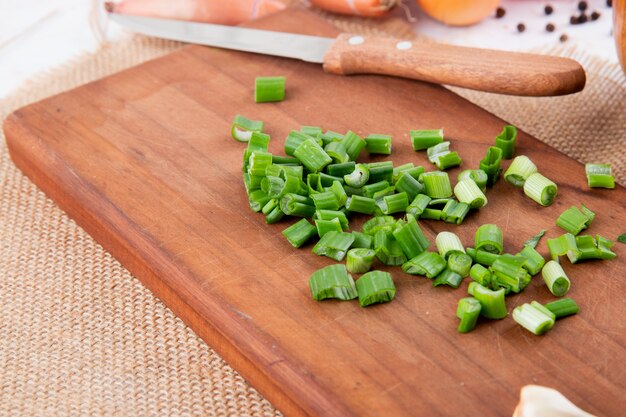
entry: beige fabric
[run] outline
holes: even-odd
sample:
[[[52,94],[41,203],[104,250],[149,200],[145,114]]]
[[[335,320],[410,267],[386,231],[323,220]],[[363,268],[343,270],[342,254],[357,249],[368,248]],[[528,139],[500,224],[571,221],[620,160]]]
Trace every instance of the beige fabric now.
[[[10,161],[4,139],[0,142],[0,416],[51,416],[96,415],[140,416],[157,415],[190,416],[268,416],[280,414],[160,302],[27,179]],[[619,180],[624,183],[626,85],[613,66],[581,56],[590,70],[589,84],[585,93],[574,97],[546,99],[521,99],[463,91],[464,95],[576,158],[614,162]],[[106,47],[94,55],[85,56],[54,72],[36,80],[0,105],[0,116],[3,120],[10,111],[28,103],[171,51],[180,46],[176,43],[138,37],[131,41]],[[406,26],[391,20],[376,32],[407,37]],[[342,29],[357,32],[370,31],[357,20],[332,18]]]

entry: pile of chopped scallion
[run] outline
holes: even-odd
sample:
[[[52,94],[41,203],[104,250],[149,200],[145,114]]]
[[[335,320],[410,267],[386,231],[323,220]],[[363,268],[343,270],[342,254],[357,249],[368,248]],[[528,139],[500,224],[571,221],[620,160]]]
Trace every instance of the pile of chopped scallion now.
[[[472,331],[479,315],[489,319],[502,319],[508,315],[504,295],[520,292],[529,285],[533,276],[541,273],[550,292],[558,297],[564,296],[570,288],[570,282],[559,262],[559,257],[565,255],[574,263],[586,259],[611,259],[616,256],[611,250],[613,242],[601,236],[576,236],[590,225],[596,215],[584,205],[567,209],[555,222],[568,233],[547,242],[552,258],[548,263],[535,248],[545,231],[528,240],[518,254],[504,253],[502,230],[496,224],[484,224],[477,229],[473,247],[465,247],[456,234],[445,231],[438,234],[435,241],[436,251],[428,251],[430,243],[420,228],[418,220],[429,219],[460,225],[470,212],[487,205],[486,189],[496,183],[502,171],[501,159],[512,159],[515,151],[517,129],[506,125],[477,168],[461,171],[454,187],[445,169],[461,165],[461,158],[444,139],[443,130],[412,130],[410,136],[415,151],[426,151],[428,158],[439,170],[429,171],[412,163],[396,166],[390,161],[363,163],[357,161],[362,152],[391,155],[393,137],[377,133],[364,138],[351,131],[343,134],[311,126],[289,132],[284,145],[285,157],[268,152],[270,136],[262,132],[264,123],[237,115],[232,127],[232,138],[247,143],[243,158],[243,178],[251,210],[263,213],[268,224],[275,223],[287,216],[302,218],[281,232],[292,246],[298,248],[313,239],[318,239],[312,252],[346,264],[333,264],[317,271],[308,279],[313,299],[359,300],[361,307],[393,300],[396,290],[390,273],[372,269],[376,261],[387,266],[400,266],[405,273],[424,276],[436,286],[445,285],[456,289],[468,275],[472,280],[468,289],[470,296],[458,302],[459,333]],[[551,205],[557,193],[557,185],[539,173],[535,164],[527,156],[516,156],[502,176],[514,186],[523,188],[526,195],[543,206]],[[543,305],[535,301],[515,308],[512,315],[514,320],[534,334],[542,334],[552,328],[556,319],[578,312],[578,305],[568,297]],[[373,216],[364,223],[360,231],[350,230],[349,219],[353,212]],[[363,274],[356,282],[351,274]]]

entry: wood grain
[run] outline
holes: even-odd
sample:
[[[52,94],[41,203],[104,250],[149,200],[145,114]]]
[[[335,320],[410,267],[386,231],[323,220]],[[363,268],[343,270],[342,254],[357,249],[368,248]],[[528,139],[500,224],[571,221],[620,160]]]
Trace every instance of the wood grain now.
[[[466,295],[467,282],[459,289],[433,288],[428,280],[403,274],[398,268],[391,269],[399,293],[392,303],[362,309],[356,302],[312,302],[306,282],[312,271],[333,262],[310,253],[311,245],[295,251],[279,233],[292,221],[267,226],[262,216],[249,211],[240,173],[242,145],[230,139],[230,124],[236,113],[264,120],[273,140],[269,149],[277,154],[288,131],[301,125],[319,125],[337,131],[355,130],[359,133],[388,133],[394,135],[393,163],[413,162],[431,168],[424,154],[412,152],[407,132],[411,129],[444,127],[452,145],[463,157],[463,168],[475,167],[505,122],[440,86],[375,75],[340,77],[324,73],[317,65],[284,59],[190,45],[174,53],[20,109],[4,122],[7,143],[14,162],[44,191],[287,416],[422,416],[455,415],[496,416],[512,414],[520,387],[531,382],[557,388],[578,405],[597,415],[618,415],[625,409],[626,309],[624,302],[626,245],[616,244],[617,261],[563,265],[572,281],[570,296],[580,304],[581,314],[562,320],[544,337],[534,337],[508,318],[497,322],[481,322],[472,334],[457,334],[456,302]],[[614,238],[626,222],[626,192],[621,186],[613,190],[587,190],[583,166],[520,131],[518,151],[534,160],[543,174],[559,183],[559,195],[554,205],[543,209],[501,180],[488,194],[489,206],[471,215],[461,227],[430,221],[420,222],[433,247],[436,232],[453,229],[469,247],[477,226],[490,221],[503,227],[506,251],[514,251],[539,230],[547,227],[549,238],[563,233],[553,223],[563,209],[582,202],[599,214],[588,232]],[[281,103],[254,104],[253,81],[257,75],[287,75],[287,99]],[[264,23],[278,29],[334,35],[334,30],[312,16],[290,12],[286,19]],[[533,298],[544,303],[554,299],[539,278],[535,278],[524,293],[507,298],[508,310]],[[351,225],[357,229],[365,217],[354,215]],[[538,248],[546,256],[545,240]]]
[[[356,36],[342,33],[324,56],[324,69],[329,72],[340,74],[384,74],[496,93],[527,96],[548,96],[569,94],[581,91],[584,87],[586,80],[585,72],[581,65],[572,59],[533,54],[491,50],[421,42],[410,42],[372,36]],[[349,42],[356,39],[354,43]]]

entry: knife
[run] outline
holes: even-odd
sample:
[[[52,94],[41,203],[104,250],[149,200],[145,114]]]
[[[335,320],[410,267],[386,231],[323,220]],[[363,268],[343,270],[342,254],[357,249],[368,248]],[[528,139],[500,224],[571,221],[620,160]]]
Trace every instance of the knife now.
[[[308,62],[323,64],[324,71],[335,74],[381,74],[461,87],[495,93],[525,96],[550,96],[571,94],[582,90],[586,80],[585,71],[579,63],[571,59],[533,54],[483,49],[344,33],[332,38],[296,34],[239,27],[109,13],[110,18],[117,23],[133,31],[152,36],[174,40],[248,52],[298,59]]]

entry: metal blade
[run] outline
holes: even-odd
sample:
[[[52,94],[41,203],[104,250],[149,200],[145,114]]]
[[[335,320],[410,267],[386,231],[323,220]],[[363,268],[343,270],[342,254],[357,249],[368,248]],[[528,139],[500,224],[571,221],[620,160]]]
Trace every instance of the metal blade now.
[[[139,33],[162,38],[223,48],[298,59],[309,62],[322,63],[324,54],[334,41],[334,39],[321,37],[228,26],[194,22],[132,16],[113,13],[108,13],[112,20],[125,27]]]

